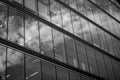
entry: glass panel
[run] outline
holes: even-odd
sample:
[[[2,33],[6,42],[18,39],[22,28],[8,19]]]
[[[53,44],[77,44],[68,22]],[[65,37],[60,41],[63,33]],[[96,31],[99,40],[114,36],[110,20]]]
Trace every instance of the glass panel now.
[[[9,40],[15,43],[20,45],[24,45],[24,32],[23,21],[23,17],[22,12],[19,11],[15,9],[10,7],[9,9],[9,13],[8,26],[8,40]]]
[[[113,45],[112,38],[110,35],[106,34],[105,34],[108,46],[109,53],[113,55],[114,55],[114,50],[113,47],[114,49]]]
[[[71,72],[70,73],[70,80],[80,80],[80,74],[79,73]]]
[[[118,64],[116,60],[112,59],[111,60],[111,61],[113,69],[114,75],[116,80],[119,80],[120,79],[120,75],[119,77],[120,72]]]
[[[5,76],[6,72],[5,74],[6,68],[6,48],[0,45],[0,75],[1,79],[5,80],[3,79],[5,79]]]
[[[81,22],[81,18],[76,14],[71,12],[72,22],[73,28],[73,32],[74,30],[75,35],[80,36],[78,37],[83,38],[83,34],[82,30],[84,27]]]
[[[116,40],[113,42],[117,44],[114,46],[116,46],[115,50],[116,48],[116,55],[119,59],[120,57],[120,53],[119,55],[120,51],[120,41]]]
[[[112,22],[114,26],[113,27],[115,32],[118,37],[120,37],[119,33],[120,31],[119,23],[113,20],[112,21]],[[118,15],[117,17],[119,17]]]
[[[26,74],[26,75],[25,79],[28,80],[41,80],[41,67],[40,60],[39,60],[34,57],[27,55],[25,55],[25,63],[26,69],[25,68],[26,72],[25,70]]]
[[[50,20],[50,15],[49,8],[48,8],[50,3],[48,3],[48,0],[38,0],[38,6],[39,16],[47,20]]]
[[[99,76],[106,78],[107,78],[106,71],[106,67],[104,62],[104,58],[102,54],[99,52],[95,50],[96,57],[98,66],[99,74]]]
[[[115,56],[117,56],[119,51],[118,46],[119,48],[119,41],[117,39],[113,38],[112,39],[113,44],[114,48],[113,46]]]
[[[75,0],[77,1],[76,6],[77,4],[77,10],[84,15],[85,15],[86,11],[85,9],[84,0]]]
[[[53,30],[54,43],[55,47],[55,58],[60,61],[65,62],[66,62],[66,52],[65,48],[64,35],[56,30]],[[59,37],[58,38],[58,36],[59,36]]]
[[[74,40],[73,39],[68,37],[69,38],[65,38],[65,43],[67,55],[68,63],[69,64],[75,67],[78,67],[78,62],[76,54],[75,45]]]
[[[25,0],[25,6],[30,9],[36,12],[37,10],[37,0]]]
[[[43,55],[46,55],[53,58],[54,55],[53,50],[53,39],[52,32],[50,27],[40,22],[39,21],[39,26],[40,38],[41,52]]]
[[[63,19],[65,18],[61,18],[63,17],[61,15],[61,5],[55,1],[53,0],[49,0],[51,1],[50,4],[51,2],[50,9],[51,22],[60,27],[63,27],[63,24],[62,19]]]
[[[7,18],[8,20],[7,15],[7,6],[3,5],[5,4],[0,3],[0,37],[5,38],[7,37],[7,32],[6,34],[7,26]]]
[[[91,73],[97,75],[98,73],[96,62],[94,51],[95,50],[91,48],[87,46],[86,45],[86,50],[89,64],[89,69]]]
[[[38,21],[37,21],[33,18],[27,15],[25,17],[25,46],[33,50],[38,51],[40,50],[39,45],[39,39],[38,26]]]
[[[78,0],[68,0],[69,2],[69,6],[72,7],[72,8],[77,10],[77,8],[76,1]]]
[[[87,76],[81,74],[81,79],[79,80],[91,80],[91,78]]]
[[[86,57],[85,45],[82,43],[78,41],[76,41],[76,46],[78,55],[79,65],[82,70],[89,71],[88,68],[87,55]]]
[[[7,80],[15,80],[13,79],[18,80],[24,80],[24,55],[22,53],[15,51],[11,49],[7,49],[7,71],[6,76]]]
[[[49,63],[45,62],[42,61],[42,76],[43,80],[55,80],[55,76],[56,78],[55,73],[55,66]]]
[[[107,73],[108,77],[108,79],[113,80],[114,80],[114,74],[112,68],[111,62],[109,57],[105,56],[104,56],[106,68]]]
[[[57,67],[57,80],[69,80],[68,71],[63,68]]]
[[[70,32],[73,33],[73,30],[71,20],[71,15],[70,11],[66,8],[62,6],[61,7],[61,13],[62,17],[63,29],[65,29],[65,30]]]
[[[82,28],[84,39],[89,42],[92,43],[91,36],[91,34],[89,22],[81,18],[80,21],[81,19],[81,24],[83,27]]]

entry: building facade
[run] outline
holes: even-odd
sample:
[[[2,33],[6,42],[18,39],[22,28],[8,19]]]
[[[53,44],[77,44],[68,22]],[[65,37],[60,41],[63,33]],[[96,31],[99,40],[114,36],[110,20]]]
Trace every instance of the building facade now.
[[[0,72],[1,80],[120,80],[120,6],[116,0],[0,0]]]

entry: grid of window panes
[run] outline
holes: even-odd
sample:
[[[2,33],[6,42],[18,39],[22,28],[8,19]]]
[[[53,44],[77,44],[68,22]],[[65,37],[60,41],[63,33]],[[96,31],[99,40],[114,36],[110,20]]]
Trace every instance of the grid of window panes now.
[[[120,78],[120,62],[117,61],[105,55],[91,47],[66,35],[35,19],[35,18],[21,12],[15,9],[0,2],[0,37],[4,38],[11,41],[15,43],[36,51],[41,54],[45,55],[70,65],[88,72],[105,78],[105,79],[114,80],[119,80]],[[119,58],[120,58],[120,41],[106,32],[102,30],[85,19],[76,14],[54,0],[13,0],[28,8],[33,11],[33,13],[54,24],[69,32],[98,47]],[[34,58],[29,55],[18,52],[6,47],[0,46],[1,60],[0,59],[1,64],[0,69],[0,75],[6,80],[39,80],[37,79],[44,80],[92,80],[91,78],[79,73],[73,72],[68,70],[39,59]],[[93,21],[112,33],[118,37],[120,37],[120,22],[119,24],[120,18],[120,9],[115,6],[108,0],[90,0],[96,4],[111,15],[118,20],[119,21],[117,21],[105,13],[87,0],[60,0],[63,2],[76,10],[80,13]]]

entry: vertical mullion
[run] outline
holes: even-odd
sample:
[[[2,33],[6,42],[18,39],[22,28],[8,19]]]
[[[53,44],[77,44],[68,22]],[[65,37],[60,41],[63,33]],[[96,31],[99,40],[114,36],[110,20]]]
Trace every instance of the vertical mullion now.
[[[55,47],[53,34],[53,29],[51,27],[51,31],[52,41],[53,53],[53,57],[55,60]],[[51,10],[50,12],[51,8],[50,4],[51,0],[47,0],[48,4],[47,8],[49,12],[50,16],[50,22],[52,22],[51,15]],[[55,65],[54,64],[55,68],[55,80],[57,80],[57,66]]]
[[[70,75],[70,70],[68,70],[68,79],[71,80]],[[69,16],[70,14],[70,20],[71,18],[71,13],[68,9]],[[69,5],[69,0],[68,1],[68,7]],[[74,30],[71,31],[74,35],[73,31]],[[72,23],[70,23],[71,24],[72,26]],[[71,22],[71,20],[69,21]],[[67,52],[66,54],[68,54]],[[69,63],[68,62],[68,64],[69,64]]]
[[[26,54],[24,52],[24,80],[26,80]],[[23,32],[24,36],[24,48],[25,46],[25,14],[23,14],[23,22],[24,34]],[[25,8],[25,0],[23,0],[23,8]]]
[[[39,52],[41,55],[41,49],[40,38],[41,40],[40,31],[40,25],[39,27],[40,24],[39,23],[41,22],[37,21],[38,23],[38,32],[39,44]],[[41,80],[43,80],[42,71],[42,62],[41,59],[39,63],[40,67]],[[36,7],[37,11],[36,12],[39,17],[39,6],[38,2],[39,4],[38,0],[36,0]]]
[[[8,27],[9,15],[9,5],[7,5],[7,24],[6,37],[7,41],[8,39]],[[5,80],[7,80],[7,59],[8,51],[8,47],[6,47],[6,62],[5,66],[6,64],[5,68],[6,66],[5,73]]]
[[[26,80],[26,59],[25,61],[26,57],[26,54],[24,52],[24,80]],[[23,13],[23,21],[24,33],[24,48],[25,46],[25,15]]]

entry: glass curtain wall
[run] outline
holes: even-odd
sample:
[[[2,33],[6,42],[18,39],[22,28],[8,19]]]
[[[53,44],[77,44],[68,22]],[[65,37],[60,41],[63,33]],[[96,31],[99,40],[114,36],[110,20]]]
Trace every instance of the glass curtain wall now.
[[[119,76],[120,72],[120,62],[117,61],[97,50],[96,50],[92,47],[85,44],[55,29],[51,28],[51,26],[45,24],[31,16],[13,8],[0,2],[0,38],[3,38],[17,44],[34,51],[38,52],[38,54],[41,54],[49,57],[72,66],[74,67],[95,75],[111,80],[119,80],[120,78]],[[54,0],[12,0],[17,4],[22,5],[23,8],[28,10],[32,12],[36,15],[56,25],[64,30],[65,30],[86,41],[97,47],[98,47],[112,55],[116,56],[116,57],[120,58],[120,53],[119,55],[120,49],[119,50],[120,45],[120,41],[95,25],[90,22],[90,21],[83,18],[74,12],[66,8],[66,7],[59,3]],[[95,80],[85,75],[75,72],[54,64],[48,62],[29,55],[27,54],[21,53],[8,47],[3,47],[5,46],[0,45],[0,54],[1,52],[0,60],[1,64],[0,69],[0,76],[1,76],[3,80],[38,80]],[[118,37],[120,37],[119,30],[120,30],[119,26],[119,9],[115,6],[108,0],[104,0],[96,2],[97,1],[93,1],[94,3],[107,12],[111,15],[118,20],[118,22],[103,11],[87,0],[60,0],[77,11],[89,19],[93,21],[107,30]]]

